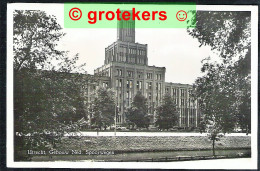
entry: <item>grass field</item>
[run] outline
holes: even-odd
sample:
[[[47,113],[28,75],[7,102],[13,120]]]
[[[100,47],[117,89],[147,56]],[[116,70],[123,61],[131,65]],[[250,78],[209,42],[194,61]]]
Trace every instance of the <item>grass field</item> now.
[[[165,151],[188,150],[201,150],[212,149],[212,143],[207,137],[203,136],[153,136],[149,137],[145,136],[137,136],[139,137],[129,136],[92,136],[90,137],[63,137],[61,144],[57,145],[57,149],[62,150],[68,149],[94,150],[111,150],[121,152],[129,152],[152,151]],[[216,142],[216,149],[238,149],[251,148],[251,136],[228,136],[221,138],[221,140]]]
[[[180,136],[92,136],[70,137],[63,137],[61,143],[56,146],[55,150],[60,151],[81,151],[83,154],[74,154],[70,153],[65,155],[49,154],[32,156],[32,161],[115,161],[144,160],[148,159],[157,160],[161,160],[160,158],[169,158],[181,156],[191,156],[195,157],[206,156],[212,156],[212,142],[205,136],[185,136]],[[250,157],[251,151],[251,136],[226,136],[216,143],[216,155],[225,156],[236,156],[239,154],[245,154]],[[113,152],[109,155],[97,154],[86,154],[86,151],[93,152]]]

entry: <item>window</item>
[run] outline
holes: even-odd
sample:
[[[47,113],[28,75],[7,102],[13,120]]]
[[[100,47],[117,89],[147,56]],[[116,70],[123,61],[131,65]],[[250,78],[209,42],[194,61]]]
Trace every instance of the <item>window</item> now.
[[[122,69],[117,69],[117,76],[122,76]]]
[[[133,71],[127,71],[127,76],[129,77],[133,77]]]
[[[130,87],[130,83],[128,79],[127,81],[127,87],[128,89]]]
[[[162,80],[162,74],[156,74],[156,80]]]
[[[130,81],[129,85],[130,83],[129,87],[132,88],[133,86],[133,81],[131,79]]]
[[[169,88],[167,87],[165,91],[167,92],[165,93],[169,93]]]
[[[149,88],[151,91],[152,87],[152,82],[149,82]]]
[[[103,87],[106,87],[104,88],[108,87],[108,83],[107,82],[103,82]]]
[[[181,97],[184,97],[185,95],[185,90],[183,89],[181,89]]]
[[[148,99],[151,100],[152,99],[152,95],[150,91],[149,94]]]
[[[119,87],[122,87],[122,79],[120,79],[119,82]]]
[[[185,103],[184,99],[181,99],[181,106],[184,106],[185,104]]]
[[[129,91],[127,91],[127,93],[126,98],[129,99]]]
[[[147,79],[152,79],[152,73],[147,73]]]
[[[174,99],[174,102],[177,106],[177,99]]]
[[[120,86],[119,85],[119,80],[117,78],[116,83],[116,87]]]
[[[152,87],[152,82],[147,82],[146,85],[146,89],[150,89],[151,91]]]
[[[175,88],[171,89],[173,90],[173,96],[177,97],[177,89]]]
[[[129,48],[129,54],[135,54],[136,52],[136,50],[131,48]]]
[[[189,96],[192,96],[192,90],[189,90]]]
[[[137,72],[139,80],[141,77],[142,79],[142,74],[144,73],[141,72]]]
[[[137,87],[135,88],[139,89],[142,89],[142,81],[137,81]]]

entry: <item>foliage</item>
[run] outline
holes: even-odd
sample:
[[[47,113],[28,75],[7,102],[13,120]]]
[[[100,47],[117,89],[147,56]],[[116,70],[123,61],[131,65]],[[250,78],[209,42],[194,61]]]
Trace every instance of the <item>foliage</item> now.
[[[196,22],[196,27],[192,29],[187,30],[190,35],[195,38],[199,40],[200,46],[209,45],[212,50],[216,50],[220,52],[220,57],[227,60],[231,60],[237,55],[245,51],[251,46],[251,37],[250,33],[251,27],[250,28],[251,23],[250,18],[251,13],[246,11],[222,12],[224,11],[196,11],[196,15],[193,15],[192,23]],[[244,56],[241,54],[241,59]]]
[[[199,123],[199,129],[200,133],[202,133],[206,131],[206,123],[204,119],[205,118],[201,118],[200,122]]]
[[[36,69],[53,70],[63,72],[85,72],[81,69],[86,65],[82,64],[78,66],[75,65],[78,59],[78,53],[73,58],[68,57],[68,52],[59,50],[57,48],[57,42],[66,34],[62,32],[61,26],[57,22],[55,16],[48,16],[45,12],[36,10],[15,10],[14,13],[14,23],[13,40],[14,62],[14,68],[16,72],[23,68],[30,69]],[[57,65],[53,65],[54,60]]]
[[[161,105],[157,107],[156,111],[157,115],[156,116],[156,120],[155,124],[159,126],[159,129],[167,129],[171,128],[177,124],[178,120],[178,110],[177,112],[176,106],[172,98],[169,94],[165,94],[163,98],[162,104]]]
[[[26,68],[35,69],[38,65],[43,68],[47,60],[49,61],[53,58],[59,59],[59,58],[63,57],[64,52],[56,49],[56,42],[60,40],[64,35],[61,31],[61,26],[57,22],[55,16],[48,16],[45,12],[41,11],[29,10],[16,10],[14,13],[14,33],[13,31],[14,37],[14,67],[17,72],[22,68]]]
[[[213,120],[208,120],[207,128],[206,129],[208,133],[208,135],[207,135],[210,141],[211,140],[212,142],[213,156],[215,156],[215,143],[216,141],[220,141],[220,138],[223,137],[223,134],[220,133],[220,129],[221,130],[216,123],[213,117]]]
[[[147,99],[142,95],[140,91],[138,91],[134,98],[132,103],[130,109],[129,107],[126,113],[126,117],[128,121],[129,122],[134,124],[139,128],[148,128],[150,120],[149,121],[149,117],[147,113],[148,109],[147,104]]]
[[[14,15],[13,49],[14,51],[14,110],[15,154],[15,160],[26,160],[30,159],[27,155],[22,155],[21,151],[28,149],[35,150],[42,150],[51,148],[55,148],[56,144],[64,134],[78,131],[82,124],[77,121],[85,117],[86,113],[83,96],[81,96],[83,90],[82,86],[88,78],[82,79],[82,75],[78,74],[69,74],[80,70],[85,65],[77,66],[78,54],[72,58],[68,58],[67,52],[56,50],[57,42],[63,37],[62,28],[57,22],[55,16],[48,16],[44,11],[26,10],[15,10]],[[57,66],[52,64],[57,62]],[[44,71],[44,69],[49,71]]]
[[[98,87],[94,95],[94,99],[90,104],[89,108],[89,112],[91,115],[91,121],[92,125],[98,126],[100,129],[102,125],[103,126],[106,127],[112,125],[110,124],[114,123],[115,113],[115,96],[114,92],[110,89],[107,89],[102,87]]]
[[[22,70],[14,75],[15,80],[14,89],[14,118],[15,132],[21,136],[16,138],[21,140],[23,138],[25,145],[21,148],[36,149],[54,148],[56,143],[60,141],[61,137],[66,133],[74,132],[79,130],[80,126],[77,121],[86,116],[86,110],[83,103],[84,99],[81,95],[81,87],[82,83],[80,77],[73,77],[72,74],[62,73],[55,73],[52,71],[39,71],[31,72],[26,70]]]
[[[217,61],[213,61],[210,57],[205,59],[202,61],[203,65],[201,70],[205,75],[197,79],[194,85],[195,91],[195,96],[199,99],[199,103],[201,111],[205,115],[207,120],[211,120],[214,118],[217,125],[217,128],[224,132],[231,132],[237,123],[242,127],[246,127],[250,129],[251,115],[250,109],[251,103],[250,105],[251,93],[250,95],[251,79],[250,73],[251,51],[250,16],[250,12],[222,12],[198,11],[197,14],[196,19],[191,20],[191,23],[196,22],[196,28],[187,30],[189,34],[200,42],[200,46],[208,45],[219,55],[219,59]]]

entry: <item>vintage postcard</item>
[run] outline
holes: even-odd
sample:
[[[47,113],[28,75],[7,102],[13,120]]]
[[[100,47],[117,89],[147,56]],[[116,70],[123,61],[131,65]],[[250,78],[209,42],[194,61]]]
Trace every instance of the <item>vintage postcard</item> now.
[[[86,168],[157,168],[180,169],[257,169],[257,126],[258,114],[257,110],[258,16],[258,6],[197,5],[192,3],[45,3],[9,3],[7,7],[7,146],[7,167]]]

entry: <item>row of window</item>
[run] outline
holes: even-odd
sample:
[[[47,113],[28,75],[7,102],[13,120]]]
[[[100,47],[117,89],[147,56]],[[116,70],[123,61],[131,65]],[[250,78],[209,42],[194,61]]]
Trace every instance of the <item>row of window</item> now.
[[[178,89],[174,88],[172,90],[172,95],[177,97],[179,93],[178,94]],[[186,89],[180,89],[181,92],[180,93],[181,97],[185,97],[186,93]],[[165,87],[165,92],[168,93],[170,93],[170,89],[168,86],[166,89]],[[192,90],[191,90],[188,91],[190,96],[192,94]]]
[[[129,88],[133,88],[133,80],[127,80],[126,83],[126,87]],[[117,79],[116,82],[116,87],[122,87],[122,84],[123,80],[121,79]],[[142,81],[137,81],[136,84],[136,88],[141,90],[142,88]],[[152,90],[152,82],[146,82],[146,87],[145,87],[147,90],[149,90],[147,89]],[[161,83],[156,83],[156,90],[157,90],[161,91],[162,85]]]
[[[124,56],[118,55],[120,56],[116,56],[116,61],[119,62],[126,62],[126,57]]]
[[[126,83],[127,88],[133,88],[133,80],[127,80]],[[148,90],[152,90],[152,82],[146,82],[146,87],[144,87]],[[122,87],[122,79],[118,79],[120,80],[116,80],[116,86],[118,87]],[[142,81],[137,81],[136,88],[138,89],[142,89]],[[190,98],[188,100],[188,106],[193,106],[194,100]],[[156,83],[156,88],[157,90],[161,90],[161,83]],[[185,99],[181,99],[181,106],[185,106],[186,105],[185,103]],[[103,87],[107,88],[108,86],[108,82],[103,82]],[[146,92],[149,93],[150,93],[150,95],[146,95],[146,98],[150,99],[152,99],[147,97],[151,97],[151,92]],[[177,104],[177,100],[178,99],[174,98],[175,104]],[[177,89],[173,89],[175,90]],[[176,92],[178,91],[174,91]],[[181,90],[182,92],[182,89]]]
[[[132,77],[133,79],[134,75],[134,72],[132,71],[127,71],[127,75],[128,77]],[[123,76],[123,72],[122,69],[117,69],[117,76]],[[153,74],[151,73],[146,73],[146,78],[149,79],[153,79]],[[162,74],[156,74],[156,79],[158,80],[162,80]],[[137,73],[138,77],[138,78],[142,78],[142,74],[144,73],[138,71]]]
[[[116,82],[116,87],[122,87],[122,84],[123,80],[121,79],[117,79]],[[127,80],[126,85],[127,83],[127,88],[133,88],[133,81],[131,80]],[[137,89],[141,90],[142,88],[142,81],[137,81],[136,86]]]
[[[130,57],[126,58],[128,57],[122,55],[121,53],[119,56],[116,56],[116,61],[119,62],[126,62],[126,61],[129,63],[145,64],[145,60],[142,58],[137,58],[137,62],[136,63],[136,58],[134,57]],[[128,61],[127,60],[128,58]]]
[[[129,48],[128,51],[129,54],[132,54],[137,55],[135,54],[139,55],[143,55],[144,57],[145,53],[145,50],[138,49],[138,50],[133,48]],[[127,49],[128,48],[124,47],[119,48],[122,49],[120,51],[124,53],[127,53]]]
[[[136,55],[136,54],[141,56],[145,56],[145,50],[138,49],[138,50],[130,48],[128,50],[128,54],[131,54]],[[127,52],[127,47],[120,47],[119,51],[119,55],[122,56],[126,56]],[[115,54],[116,51],[117,53],[117,48],[116,46],[114,51],[114,48],[111,49],[106,52],[108,56],[114,56]]]
[[[185,106],[188,105],[190,107],[195,107],[194,100],[190,98],[189,98],[187,103],[186,104],[185,99],[180,99],[180,104],[181,106]],[[177,105],[178,105],[179,100],[175,98],[173,98],[174,103]]]
[[[180,111],[181,120],[181,124],[187,124],[188,120],[189,117],[189,123],[190,125],[194,125],[196,121],[196,110],[194,109],[189,109],[181,108]],[[188,118],[188,113],[186,112],[189,112],[189,116]]]

